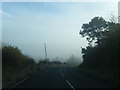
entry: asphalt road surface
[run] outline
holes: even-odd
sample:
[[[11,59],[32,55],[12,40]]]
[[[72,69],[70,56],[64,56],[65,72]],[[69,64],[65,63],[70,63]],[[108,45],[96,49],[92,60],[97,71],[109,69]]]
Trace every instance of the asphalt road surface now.
[[[39,73],[36,74],[26,78],[20,82],[15,85],[14,88],[70,88],[74,90],[77,88],[108,88],[110,87],[100,82],[89,77],[87,77],[79,73],[78,71],[71,67],[51,67],[53,68],[49,68],[39,72]]]

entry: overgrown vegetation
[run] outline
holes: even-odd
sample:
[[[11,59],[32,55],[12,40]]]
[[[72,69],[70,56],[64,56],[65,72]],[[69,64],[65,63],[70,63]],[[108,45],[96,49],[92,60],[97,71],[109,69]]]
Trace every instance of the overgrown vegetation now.
[[[15,84],[15,83],[19,81],[19,80],[24,78],[32,73],[36,72],[38,67],[37,66],[36,62],[31,58],[30,58],[22,53],[21,52],[17,47],[14,47],[9,45],[7,46],[8,45],[2,47],[2,80],[3,88],[8,88]]]
[[[14,86],[17,82],[19,82],[26,77],[27,77],[36,73],[42,69],[57,65],[61,65],[62,63],[59,61],[49,61],[49,59],[41,60],[37,63],[36,64],[35,60],[25,55],[16,47],[8,45],[6,45],[2,47],[2,87],[5,88],[10,88]]]
[[[118,23],[106,21],[101,17],[96,17],[90,20],[92,21],[88,22],[90,23],[84,24],[83,23],[82,30],[80,30],[80,35],[82,35],[82,37],[86,37],[87,41],[88,39],[89,44],[90,45],[85,48],[82,48],[83,58],[84,59],[83,64],[78,67],[86,71],[92,75],[107,82],[116,87],[120,85],[119,78],[120,80],[119,72],[120,74],[119,67],[119,60],[120,42],[120,24]]]

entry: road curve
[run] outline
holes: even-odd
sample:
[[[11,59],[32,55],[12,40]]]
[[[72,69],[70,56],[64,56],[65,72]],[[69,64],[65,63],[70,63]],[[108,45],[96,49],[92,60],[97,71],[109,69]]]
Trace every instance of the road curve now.
[[[65,67],[66,66],[62,67],[54,67],[46,69],[30,77],[28,77],[23,80],[15,85],[14,88],[72,88],[74,90],[77,88],[110,88],[110,87],[98,81],[91,78],[85,76],[76,71],[74,68],[70,67]]]

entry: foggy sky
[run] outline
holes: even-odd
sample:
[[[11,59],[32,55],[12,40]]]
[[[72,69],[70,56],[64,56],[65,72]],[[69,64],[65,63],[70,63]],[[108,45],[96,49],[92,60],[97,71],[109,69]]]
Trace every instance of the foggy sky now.
[[[101,2],[103,3],[95,2],[97,3],[92,2],[88,3],[89,2],[73,2],[60,2],[62,3],[54,2],[39,2],[35,3],[31,2],[17,2],[15,3],[12,2],[8,3],[2,3],[2,10],[0,10],[2,14],[2,38],[3,42],[5,42],[11,45],[17,46],[23,53],[32,57],[36,59],[43,58],[45,58],[44,45],[45,42],[47,46],[47,50],[48,58],[52,59],[53,58],[57,57],[61,58],[66,59],[73,55],[81,59],[82,61],[81,48],[82,47],[86,47],[87,45],[87,41],[79,35],[79,32],[83,23],[88,23],[93,17],[97,16],[101,16],[106,19],[108,19],[110,14],[112,13],[113,15],[117,16],[117,3],[109,3]]]

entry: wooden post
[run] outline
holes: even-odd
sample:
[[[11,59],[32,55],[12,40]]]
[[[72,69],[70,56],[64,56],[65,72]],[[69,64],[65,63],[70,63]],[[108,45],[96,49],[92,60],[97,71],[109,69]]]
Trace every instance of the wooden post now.
[[[46,47],[46,43],[44,43],[45,51],[46,61],[47,59],[47,54]]]

